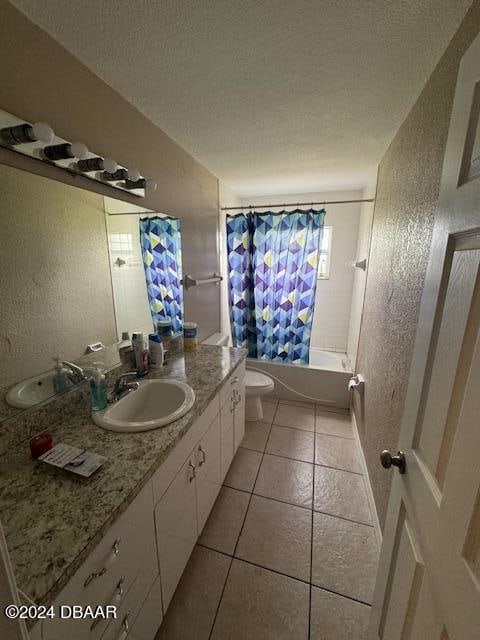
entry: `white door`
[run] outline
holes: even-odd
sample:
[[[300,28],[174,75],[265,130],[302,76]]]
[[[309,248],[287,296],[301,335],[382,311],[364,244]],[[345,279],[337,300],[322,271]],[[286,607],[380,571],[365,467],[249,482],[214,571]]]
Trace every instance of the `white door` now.
[[[384,473],[395,473],[389,505],[372,612],[369,637],[373,639],[476,640],[480,638],[480,181],[480,35],[464,56],[459,73],[445,157],[439,205],[434,231],[430,259],[422,302],[399,445],[405,455],[406,469],[403,475],[394,467]]]

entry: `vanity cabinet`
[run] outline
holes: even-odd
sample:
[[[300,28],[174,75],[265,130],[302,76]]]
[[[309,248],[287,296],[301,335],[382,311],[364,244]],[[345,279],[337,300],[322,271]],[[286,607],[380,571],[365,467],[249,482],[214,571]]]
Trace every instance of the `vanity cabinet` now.
[[[29,634],[33,640],[153,640],[171,600],[192,551],[218,495],[225,475],[244,433],[244,363],[241,363],[190,428],[172,449],[162,464],[139,494],[113,524],[103,538],[56,599],[54,605],[116,605],[117,619],[92,621],[54,618],[43,623],[43,636],[38,623]]]

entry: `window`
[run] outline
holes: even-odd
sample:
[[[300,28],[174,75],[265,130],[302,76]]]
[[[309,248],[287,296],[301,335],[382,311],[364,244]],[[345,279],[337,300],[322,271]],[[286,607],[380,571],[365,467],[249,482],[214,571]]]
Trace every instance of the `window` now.
[[[332,226],[324,226],[323,231],[322,240],[320,248],[319,257],[317,279],[328,279],[330,270],[331,243],[332,237]]]

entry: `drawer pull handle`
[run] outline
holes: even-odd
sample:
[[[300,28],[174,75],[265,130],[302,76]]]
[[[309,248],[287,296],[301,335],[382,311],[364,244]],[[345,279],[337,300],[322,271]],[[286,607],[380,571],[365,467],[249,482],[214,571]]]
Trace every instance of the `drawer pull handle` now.
[[[199,445],[198,450],[198,452],[202,454],[202,458],[199,463],[199,466],[202,466],[206,461],[206,453],[203,449],[201,445]]]
[[[196,468],[194,464],[190,461],[188,466],[189,468],[189,476],[188,478],[190,483],[195,479],[196,475]]]
[[[118,555],[121,547],[119,547],[121,539],[119,536],[115,541],[113,545],[109,555],[106,560],[103,566],[100,570],[96,572],[92,572],[86,579],[84,583],[84,587],[87,587],[92,581],[105,574],[113,563]]]
[[[122,626],[121,633],[117,636],[117,640],[124,640],[127,638],[130,628],[129,622],[129,618],[132,612],[128,612],[124,618],[122,622]]]
[[[122,576],[117,584],[115,588],[114,594],[109,602],[106,606],[113,606],[118,607],[122,601],[124,594],[124,590],[123,585],[125,581],[125,576]],[[93,630],[96,626],[100,622],[104,620],[100,617],[95,618],[91,625],[90,630]]]

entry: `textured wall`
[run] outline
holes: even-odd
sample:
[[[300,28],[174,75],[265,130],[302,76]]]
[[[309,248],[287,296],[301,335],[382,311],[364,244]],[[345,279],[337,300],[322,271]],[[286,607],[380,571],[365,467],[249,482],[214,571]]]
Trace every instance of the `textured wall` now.
[[[6,386],[47,369],[53,365],[52,358],[57,355],[65,359],[77,358],[84,353],[86,345],[99,340],[109,345],[116,340],[115,323],[102,196],[12,168],[0,164],[0,236],[1,240],[0,263],[0,295],[1,305],[0,328],[0,386]]]
[[[37,27],[5,0],[0,0],[0,23],[3,29],[0,44],[0,82],[1,90],[0,107],[29,121],[43,120],[51,124],[60,136],[72,141],[80,140],[97,153],[112,157],[125,166],[136,167],[158,182],[158,189],[140,203],[154,210],[175,215],[182,219],[183,271],[197,277],[206,277],[219,268],[217,249],[218,207],[218,179],[123,98],[103,82],[47,34]],[[185,296],[186,319],[198,321],[200,338],[220,329],[220,290],[216,285],[189,289]],[[64,171],[16,154],[0,149],[0,162],[19,167],[116,198],[137,203],[139,199],[79,177],[71,177]]]
[[[364,374],[366,381],[364,406],[355,405],[355,410],[380,521],[384,523],[392,474],[382,469],[377,456],[383,448],[395,449],[398,439],[418,314],[428,257],[432,228],[439,191],[440,179],[459,62],[463,53],[480,30],[480,2],[476,0],[472,6],[408,116],[396,135],[380,165],[379,170],[369,270],[358,357],[358,371]]]

